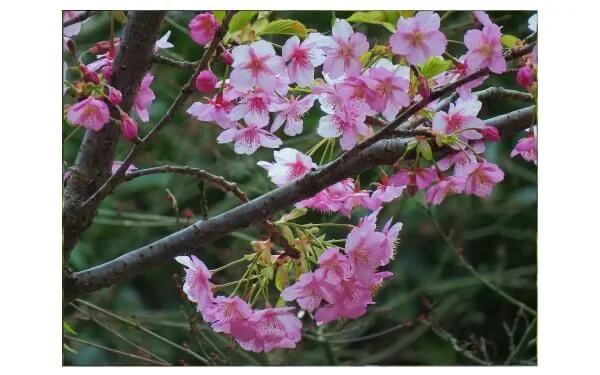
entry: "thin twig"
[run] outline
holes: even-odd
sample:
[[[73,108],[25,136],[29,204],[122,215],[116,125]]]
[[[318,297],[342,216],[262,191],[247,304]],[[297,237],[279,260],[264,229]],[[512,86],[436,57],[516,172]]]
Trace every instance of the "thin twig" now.
[[[438,232],[443,239],[450,251],[452,251],[463,266],[475,277],[507,301],[528,312],[534,316],[537,316],[537,312],[520,301],[509,295],[507,293],[500,289],[486,278],[476,271],[474,267],[468,263],[466,261],[456,248],[452,241],[445,233],[437,220],[428,209],[426,209],[434,224]]]
[[[75,342],[94,347],[110,352],[121,355],[136,359],[156,365],[162,366],[166,366],[167,364],[147,358],[143,357],[130,353],[110,348],[101,345],[96,343],[81,339],[68,335],[64,335],[64,338],[68,339]]]
[[[89,319],[127,343],[133,346],[137,349],[150,356],[161,362],[165,365],[172,365],[167,361],[165,360],[129,339],[109,326],[103,323],[97,319],[89,312],[79,307],[73,303],[71,303],[71,306],[78,311],[89,318]]]
[[[515,357],[520,351],[524,344],[531,331],[537,322],[537,317],[535,317],[529,325],[521,338],[521,339],[513,351],[512,350],[508,357],[504,363],[504,365],[509,365]]]
[[[155,63],[183,69],[194,69],[198,67],[199,61],[182,61],[169,58],[164,56],[158,55],[154,55],[152,60],[154,64]]]
[[[158,339],[163,342],[180,350],[192,356],[200,361],[204,364],[208,364],[208,360],[204,358],[198,354],[189,349],[177,344],[158,334],[142,326],[138,322],[133,322],[120,316],[84,300],[76,299],[76,303],[77,302],[101,313],[111,317],[127,325],[134,327],[147,334]]]

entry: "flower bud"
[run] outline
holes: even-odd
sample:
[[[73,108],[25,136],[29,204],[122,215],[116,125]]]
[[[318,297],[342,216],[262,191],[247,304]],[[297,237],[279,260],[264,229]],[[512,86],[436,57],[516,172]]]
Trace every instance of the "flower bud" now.
[[[232,54],[229,51],[225,50],[222,54],[221,56],[223,61],[226,65],[232,65],[234,61]]]
[[[418,79],[418,92],[421,97],[425,99],[429,97],[431,93],[427,80],[423,75],[419,74]]]
[[[136,124],[132,118],[123,111],[121,114],[121,131],[124,138],[128,140],[132,140],[137,138],[138,129]]]
[[[480,128],[480,132],[483,136],[484,141],[490,141],[494,142],[499,140],[500,138],[499,132],[497,128],[493,126],[484,126],[481,130]]]
[[[121,92],[113,87],[109,87],[109,92],[108,96],[111,103],[115,105],[119,105],[122,101],[122,96]]]
[[[185,208],[183,212],[183,217],[187,219],[188,219],[192,218],[193,214],[192,210],[189,208]]]
[[[212,92],[215,88],[217,81],[217,77],[209,70],[202,70],[198,75],[195,82],[195,85],[198,91],[206,93]]]
[[[534,75],[532,70],[529,66],[525,65],[518,69],[517,73],[516,78],[517,83],[523,87],[527,88],[531,86],[534,82]]]
[[[101,68],[101,72],[103,76],[106,80],[110,80],[110,78],[112,74],[112,70],[111,65],[106,65]]]

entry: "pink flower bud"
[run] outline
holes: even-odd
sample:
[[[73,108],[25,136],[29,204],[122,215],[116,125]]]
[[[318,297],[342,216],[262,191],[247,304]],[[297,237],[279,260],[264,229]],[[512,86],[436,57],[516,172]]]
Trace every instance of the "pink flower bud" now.
[[[85,82],[90,82],[97,85],[101,83],[100,82],[98,75],[94,72],[88,69],[86,65],[80,64],[79,67],[83,75],[83,78]]]
[[[490,141],[494,142],[499,140],[500,138],[499,132],[497,128],[493,126],[484,126],[481,130],[480,128],[480,132],[483,136],[484,141]]]
[[[128,140],[132,140],[138,137],[137,136],[138,131],[137,126],[133,119],[128,115],[122,111],[121,116],[121,131],[124,138]]]
[[[418,79],[418,92],[421,97],[425,99],[429,97],[431,93],[427,80],[424,76],[419,74]]]
[[[526,88],[530,87],[534,82],[534,75],[532,70],[529,66],[525,65],[518,69],[516,77],[516,80],[518,84]]]
[[[232,65],[234,61],[233,57],[229,51],[225,50],[222,54],[221,56],[223,60],[223,62],[227,65]]]
[[[193,214],[192,210],[190,208],[186,208],[183,212],[183,216],[188,219],[192,218]]]
[[[119,105],[122,101],[122,96],[121,92],[113,87],[109,87],[109,92],[108,96],[111,103],[115,105]]]
[[[206,93],[212,92],[215,88],[217,81],[217,77],[209,70],[202,70],[198,75],[195,82],[195,85],[198,91]]]
[[[112,74],[112,70],[111,65],[106,65],[101,68],[101,72],[103,76],[106,80],[109,80]]]

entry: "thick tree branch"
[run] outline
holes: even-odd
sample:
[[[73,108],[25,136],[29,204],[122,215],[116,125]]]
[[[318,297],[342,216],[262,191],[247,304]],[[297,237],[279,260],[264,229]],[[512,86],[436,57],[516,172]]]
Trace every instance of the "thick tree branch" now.
[[[294,182],[276,189],[251,201],[205,221],[201,221],[157,241],[125,254],[109,262],[75,274],[64,282],[66,301],[76,297],[127,280],[148,270],[155,266],[176,256],[188,253],[231,232],[248,226],[254,222],[262,221],[277,212],[301,200],[312,196],[321,190],[345,178],[353,176],[378,165],[392,164],[404,153],[406,145],[415,138],[383,139],[352,156],[347,158],[341,163],[337,160],[316,171],[310,173]],[[494,125],[505,135],[530,127],[535,109],[535,105],[520,110],[486,120],[487,124]]]
[[[246,194],[234,183],[228,181],[221,176],[217,176],[200,169],[186,166],[160,166],[136,171],[128,173],[125,177],[125,181],[129,181],[136,178],[147,175],[161,173],[170,173],[194,176],[199,179],[206,180],[225,191],[230,192],[244,203],[249,201]],[[300,252],[289,243],[270,220],[266,220],[261,223],[269,234],[270,238],[283,246],[285,254],[293,258],[300,258]]]
[[[87,130],[72,170],[72,176],[68,179],[64,194],[63,219],[63,252],[65,263],[68,259],[70,252],[77,242],[82,232],[90,226],[98,201],[83,208],[81,204],[96,191],[111,175],[111,168],[120,134],[119,127],[110,122],[97,132]],[[120,46],[112,65],[113,73],[110,80],[110,85],[120,90],[123,96],[121,106],[124,111],[128,112],[131,108],[142,78],[151,65],[151,59],[158,32],[166,12],[144,11],[131,11],[129,15]],[[117,111],[113,108],[111,117],[119,117]]]

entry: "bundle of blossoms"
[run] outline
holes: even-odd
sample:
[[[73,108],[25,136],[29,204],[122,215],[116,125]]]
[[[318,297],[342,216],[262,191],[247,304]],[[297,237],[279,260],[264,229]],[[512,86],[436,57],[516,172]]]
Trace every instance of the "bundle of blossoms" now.
[[[260,160],[257,164],[277,187],[303,182],[301,178],[327,166],[334,158],[337,145],[343,157],[399,132],[409,137],[405,152],[387,171],[381,168],[377,181],[366,184],[358,178],[345,178],[295,203],[295,208],[275,222],[263,221],[270,239],[251,243],[252,253],[212,271],[195,255],[178,256],[174,259],[185,267],[184,293],[213,331],[229,335],[245,350],[265,353],[277,348],[294,348],[302,338],[302,318],[321,325],[344,319],[356,319],[365,315],[377,288],[393,274],[384,268],[393,257],[402,225],[389,218],[378,232],[376,220],[384,207],[397,199],[423,192],[425,203],[438,205],[451,195],[491,196],[494,186],[504,180],[504,171],[483,156],[487,143],[499,140],[499,131],[479,117],[483,105],[478,92],[472,92],[492,75],[507,73],[507,59],[519,59],[516,80],[527,92],[517,93],[531,101],[536,99],[537,49],[519,39],[504,51],[502,29],[483,12],[473,12],[481,27],[466,31],[464,38],[465,53],[458,57],[448,54],[446,37],[440,30],[440,15],[430,11],[421,11],[399,17],[386,45],[371,45],[365,35],[355,31],[347,20],[335,19],[330,35],[313,32],[289,37],[277,53],[273,44],[257,36],[232,42],[234,34],[221,43],[217,60],[226,65],[225,76],[219,80],[209,67],[197,71],[192,81],[198,92],[208,95],[190,105],[186,111],[192,118],[222,129],[215,141],[220,144],[232,143],[235,154],[252,155],[261,147],[275,149],[272,161]],[[89,50],[97,59],[87,65],[80,62],[74,67],[80,79],[65,89],[79,101],[65,109],[69,124],[97,132],[111,122],[119,126],[124,139],[139,143],[137,122],[120,107],[123,94],[109,84],[112,74],[111,67],[120,39],[99,42]],[[221,21],[208,11],[195,16],[188,24],[191,39],[207,47],[215,37]],[[306,151],[283,146],[286,139],[306,133],[303,117],[315,107],[321,112],[316,132],[321,139]],[[155,95],[151,87],[154,77],[146,72],[132,104],[139,120],[148,123]],[[355,225],[330,223],[302,224],[294,222],[310,209],[324,215],[339,213],[350,220],[357,209],[370,212]],[[533,122],[524,137],[518,141],[510,155],[537,163],[537,132]],[[215,273],[239,264],[248,265],[242,279],[218,286],[210,282]],[[321,229],[329,226],[350,229],[346,239],[328,239]],[[132,164],[115,162],[112,175],[137,173]],[[168,32],[155,45],[154,54],[171,47]],[[278,292],[276,302],[268,295],[273,283]],[[529,27],[534,33],[537,29],[537,18],[531,17]],[[74,45],[67,40],[64,46],[75,55]],[[221,294],[227,286],[235,287],[229,295]],[[79,31],[71,27],[68,37]],[[412,126],[396,129],[403,122]],[[277,242],[285,251],[276,251]]]

